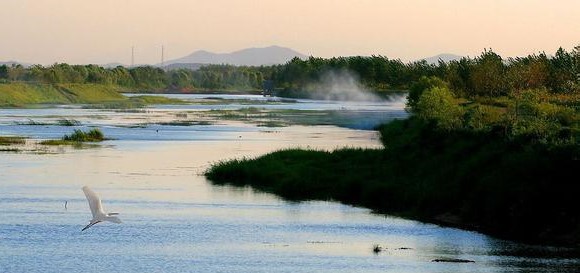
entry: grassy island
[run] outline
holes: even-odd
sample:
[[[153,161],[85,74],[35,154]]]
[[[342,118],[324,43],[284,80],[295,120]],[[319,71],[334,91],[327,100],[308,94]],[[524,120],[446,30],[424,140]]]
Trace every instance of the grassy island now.
[[[69,135],[65,135],[60,139],[46,140],[39,143],[45,145],[80,145],[87,142],[101,142],[107,139],[106,138],[100,129],[96,128],[85,132],[79,129],[75,129],[73,133]]]

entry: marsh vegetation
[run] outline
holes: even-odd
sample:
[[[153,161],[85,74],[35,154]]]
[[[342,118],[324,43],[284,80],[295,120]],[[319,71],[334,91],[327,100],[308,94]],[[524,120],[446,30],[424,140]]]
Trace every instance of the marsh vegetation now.
[[[399,215],[432,222],[478,230],[506,238],[531,242],[576,245],[580,243],[580,219],[574,208],[575,199],[580,195],[580,185],[574,179],[580,156],[580,79],[574,71],[580,71],[580,47],[571,53],[560,49],[552,59],[540,54],[506,61],[490,50],[478,57],[424,68],[443,69],[441,76],[420,76],[409,87],[408,110],[414,114],[411,118],[392,122],[379,128],[384,146],[382,150],[347,149],[330,152],[292,149],[276,152],[254,159],[239,159],[214,164],[205,174],[213,183],[249,186],[294,200],[332,200],[368,207],[380,212]]]

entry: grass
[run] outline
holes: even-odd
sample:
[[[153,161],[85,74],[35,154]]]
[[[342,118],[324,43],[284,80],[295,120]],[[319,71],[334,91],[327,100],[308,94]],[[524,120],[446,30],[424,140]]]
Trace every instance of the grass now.
[[[132,101],[136,103],[140,103],[144,105],[159,104],[186,104],[187,102],[183,100],[178,99],[159,96],[141,95],[143,96],[135,96],[128,98]]]
[[[69,135],[64,135],[62,139],[50,140],[46,140],[39,143],[45,145],[53,145],[51,146],[60,145],[75,145],[77,146],[84,143],[89,142],[100,142],[106,140],[104,134],[97,128],[90,130],[86,132],[79,129],[75,129],[73,133]]]
[[[566,244],[580,244],[580,216],[575,209],[576,200],[580,193],[580,184],[570,178],[577,176],[580,147],[572,144],[553,146],[522,140],[507,140],[495,131],[440,131],[435,124],[412,118],[393,122],[380,128],[385,149],[344,149],[330,152],[292,149],[271,153],[255,159],[240,159],[213,164],[204,174],[212,183],[252,187],[262,191],[274,193],[290,200],[331,200],[367,207],[381,213],[388,213],[425,221],[477,230],[505,238],[531,242]]]
[[[187,102],[181,100],[155,96],[138,96],[129,98],[122,95],[126,90],[119,86],[102,84],[48,84],[12,82],[14,83],[0,83],[0,107],[18,108],[41,104],[89,104],[91,108],[117,109],[142,107],[152,104],[182,104]]]
[[[66,119],[60,119],[55,122],[42,122],[36,121],[32,119],[28,119],[28,121],[22,122],[16,122],[15,124],[19,125],[36,126],[59,125],[57,126],[77,126],[81,125],[81,122],[77,120],[73,119],[68,119],[64,118]]]
[[[160,122],[155,124],[170,126],[187,126],[206,125],[210,125],[214,124],[210,121],[209,121],[201,120],[203,121],[189,120],[175,120],[177,121],[164,122]]]
[[[6,148],[0,147],[0,152],[8,152],[17,153],[21,152],[21,149],[15,148]]]
[[[61,119],[57,121],[57,125],[64,126],[77,126],[81,125],[81,122],[77,120],[71,119]]]
[[[385,119],[384,115],[370,112],[344,111],[337,111],[331,110],[321,111],[281,109],[264,109],[252,107],[236,110],[213,110],[207,111],[205,115],[210,118],[218,119],[244,121],[244,122],[256,124],[261,127],[282,127],[292,125],[302,125],[306,126],[319,125],[334,125],[342,127],[360,129],[371,129]]]
[[[114,85],[92,84],[57,84],[53,86],[65,95],[69,99],[70,103],[81,103],[90,104],[106,102],[113,101],[120,101],[128,99],[120,93],[123,89],[120,87]]]
[[[64,141],[87,142],[99,142],[105,140],[104,134],[98,129],[92,129],[87,132],[81,131],[83,130],[76,129],[73,133],[69,135],[65,135],[63,138]]]
[[[158,104],[185,104],[189,102],[181,100],[158,96],[152,96],[144,95],[142,96],[137,96],[129,97],[124,100],[113,101],[109,101],[95,104],[87,105],[86,108],[97,109],[133,109],[146,107],[147,105]]]
[[[0,145],[5,146],[16,145],[20,145],[25,144],[26,141],[24,137],[16,136],[0,136]]]
[[[269,120],[258,124],[257,126],[260,127],[284,127],[289,126],[285,123],[280,121]]]
[[[48,84],[26,83],[2,83],[0,86],[0,107],[20,107],[28,105],[41,104],[59,104],[82,103],[99,103],[111,101],[119,101],[128,99],[119,93],[120,88],[112,85],[88,84]]]

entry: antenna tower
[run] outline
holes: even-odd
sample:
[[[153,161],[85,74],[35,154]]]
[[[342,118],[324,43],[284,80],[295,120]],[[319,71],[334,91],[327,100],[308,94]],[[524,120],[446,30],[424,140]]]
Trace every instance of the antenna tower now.
[[[164,47],[162,44],[161,49],[161,66],[163,69],[164,65]]]

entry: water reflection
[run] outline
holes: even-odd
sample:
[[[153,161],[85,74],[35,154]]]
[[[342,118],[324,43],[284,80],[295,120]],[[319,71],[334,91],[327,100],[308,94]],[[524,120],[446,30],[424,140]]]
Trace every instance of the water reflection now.
[[[251,157],[281,148],[300,147],[327,149],[348,146],[381,147],[376,133],[328,126],[294,126],[278,128],[273,132],[242,123],[233,123],[227,128],[199,128],[173,131],[156,140],[149,128],[119,128],[114,124],[131,122],[132,118],[152,118],[142,114],[92,119],[85,109],[64,109],[87,124],[110,125],[102,129],[118,138],[103,147],[95,149],[72,150],[50,155],[0,153],[0,272],[107,272],[329,272],[572,272],[578,270],[580,262],[575,253],[569,255],[559,249],[536,248],[499,240],[477,233],[415,222],[395,217],[376,215],[365,209],[328,202],[287,202],[269,194],[256,192],[251,189],[210,185],[201,174],[213,162],[230,158]],[[120,225],[103,223],[81,233],[81,229],[91,217],[85,198],[80,188],[87,184],[100,193],[107,211],[119,211],[124,222]],[[42,138],[42,134],[59,135],[64,128],[49,128],[48,134],[36,129],[23,131],[10,122],[10,118],[1,117],[2,134],[8,129]],[[459,258],[476,261],[469,264],[435,263],[430,261],[439,258]],[[372,253],[373,244],[379,244],[385,248],[378,256]]]

